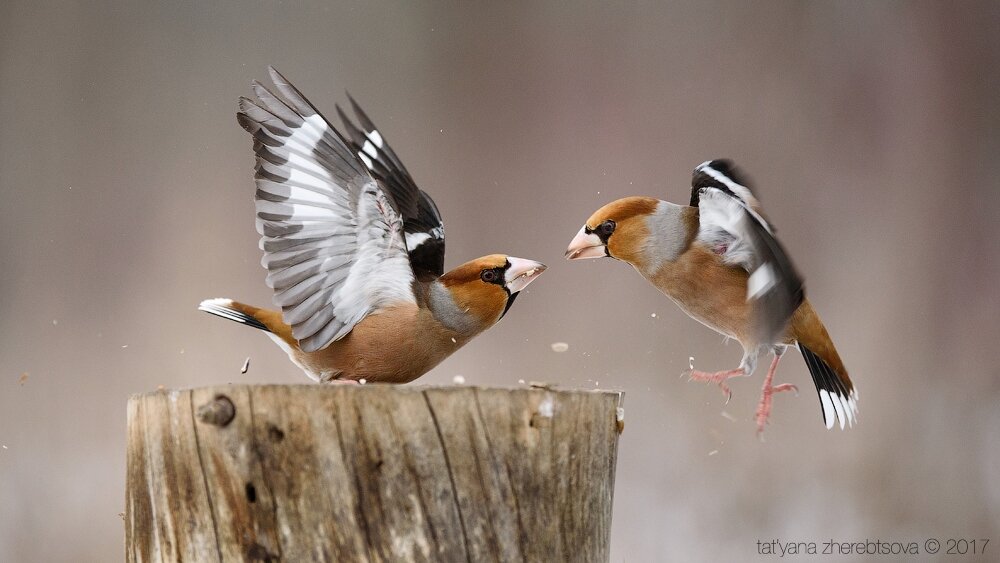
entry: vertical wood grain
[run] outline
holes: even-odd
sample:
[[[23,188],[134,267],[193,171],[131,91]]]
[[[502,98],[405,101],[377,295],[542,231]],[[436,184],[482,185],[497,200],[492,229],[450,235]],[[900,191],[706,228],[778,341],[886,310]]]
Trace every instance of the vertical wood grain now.
[[[615,466],[619,431],[615,416],[621,393],[538,389],[430,388],[391,386],[254,386],[232,385],[134,396],[129,400],[126,502],[126,560],[131,561],[600,561],[608,559]]]

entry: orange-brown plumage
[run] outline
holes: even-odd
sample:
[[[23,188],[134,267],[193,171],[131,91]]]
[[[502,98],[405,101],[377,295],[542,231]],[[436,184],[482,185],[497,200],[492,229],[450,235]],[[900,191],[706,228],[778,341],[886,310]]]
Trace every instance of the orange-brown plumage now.
[[[739,368],[711,374],[691,369],[692,378],[718,383],[728,394],[727,378],[753,373],[760,352],[772,351],[776,355],[767,374],[757,415],[758,427],[761,431],[769,413],[772,393],[794,388],[790,385],[770,385],[778,360],[787,345],[801,349],[820,396],[825,422],[829,428],[835,419],[853,424],[856,407],[856,390],[820,318],[802,292],[801,281],[761,212],[759,203],[746,186],[734,180],[739,176],[728,161],[710,161],[695,168],[691,206],[682,206],[646,197],[627,197],[602,206],[588,219],[567,250],[568,259],[611,257],[628,263],[693,318],[715,331],[739,341],[746,352]]]
[[[793,314],[788,332],[788,343],[796,342],[809,349],[830,366],[849,388],[853,389],[853,384],[843,363],[825,326],[807,298]]]
[[[261,308],[230,300],[210,300],[202,303],[202,309],[211,312],[219,308],[240,313],[257,322],[288,355],[292,361],[317,381],[345,380],[390,383],[406,383],[424,374],[501,318],[516,292],[510,295],[504,285],[483,281],[483,272],[498,269],[510,269],[509,260],[519,264],[523,260],[500,255],[492,255],[468,262],[432,282],[420,283],[421,297],[418,304],[406,303],[380,308],[359,321],[346,336],[317,351],[304,351],[279,311]],[[544,265],[528,261],[528,266],[517,265],[511,277],[526,285],[544,270]]]
[[[482,257],[444,273],[444,224],[430,195],[420,190],[367,115],[351,100],[358,124],[339,110],[345,130],[336,130],[286,78],[271,69],[271,77],[281,97],[254,82],[255,99],[241,98],[237,122],[254,137],[257,224],[269,286],[274,290],[274,302],[281,310],[263,309],[225,299],[204,300],[199,309],[265,331],[312,379],[404,383],[420,376],[503,317],[519,292],[546,269],[541,263],[499,254]]]
[[[321,381],[343,379],[390,383],[407,383],[427,372],[467,342],[471,336],[446,328],[433,317],[429,310],[408,304],[386,308],[368,316],[360,322],[343,338],[316,352],[303,352],[291,333],[291,327],[282,320],[280,312],[251,306],[233,301],[230,306],[246,313],[264,324],[271,333],[285,344],[284,348],[295,363]]]
[[[492,283],[487,283],[481,279],[481,273],[486,270],[503,267],[506,261],[506,256],[497,254],[482,257],[469,262],[446,273],[440,279],[441,283],[450,290],[453,298],[460,309],[470,311],[482,322],[491,324],[499,319],[507,305],[508,295],[502,286]]]

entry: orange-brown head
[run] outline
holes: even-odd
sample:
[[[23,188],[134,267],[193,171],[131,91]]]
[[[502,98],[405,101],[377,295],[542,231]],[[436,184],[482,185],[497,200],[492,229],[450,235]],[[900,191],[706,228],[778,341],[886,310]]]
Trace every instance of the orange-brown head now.
[[[468,330],[478,332],[497,322],[507,311],[513,303],[519,292],[534,280],[546,269],[545,265],[535,261],[498,254],[475,259],[453,269],[439,278],[438,283],[446,290],[454,307],[431,303],[436,315],[447,324],[451,324],[457,327],[468,326]]]
[[[600,208],[590,217],[570,244],[566,252],[566,258],[571,260],[591,258],[610,257],[636,264],[641,258],[641,252],[650,235],[647,218],[656,212],[661,202],[655,198],[645,197],[626,197],[612,202]]]

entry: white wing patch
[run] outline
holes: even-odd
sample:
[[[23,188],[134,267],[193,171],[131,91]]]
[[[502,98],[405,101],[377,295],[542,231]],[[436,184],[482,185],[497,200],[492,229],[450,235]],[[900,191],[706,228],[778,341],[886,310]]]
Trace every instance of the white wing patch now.
[[[261,263],[268,269],[267,284],[274,289],[274,300],[304,352],[319,350],[348,334],[362,318],[388,304],[403,303],[417,304],[412,287],[414,279],[403,235],[403,222],[387,195],[359,162],[371,166],[365,151],[374,154],[381,137],[374,137],[357,155],[305,98],[275,71],[271,76],[286,101],[255,85],[258,100],[242,100],[240,122],[260,142],[254,143],[257,156],[257,226],[264,255]]]
[[[750,220],[747,216],[747,208],[736,199],[715,188],[703,188],[699,203],[699,216],[700,226],[697,240],[719,253],[726,264],[742,267],[750,272],[756,265],[756,257],[748,233],[749,226],[745,222]]]
[[[405,237],[407,248],[415,248],[424,242],[431,238],[431,234],[426,232],[416,232],[414,233],[407,233]]]
[[[748,188],[734,181],[726,175],[712,167],[712,161],[706,161],[695,168],[695,172],[704,172],[712,178],[721,183],[729,189],[738,197],[744,201],[748,207],[757,207],[759,203]]]
[[[747,283],[747,300],[758,299],[777,284],[777,276],[772,265],[768,263],[764,263],[749,276]]]

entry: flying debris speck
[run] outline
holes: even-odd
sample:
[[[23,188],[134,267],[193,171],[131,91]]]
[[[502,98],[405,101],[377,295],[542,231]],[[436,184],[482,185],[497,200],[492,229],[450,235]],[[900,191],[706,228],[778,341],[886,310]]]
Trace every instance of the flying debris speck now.
[[[465,383],[465,379],[464,376],[460,375],[455,375],[453,378],[453,383],[457,385],[461,385]]]
[[[128,345],[126,344],[124,345],[122,345],[121,348],[123,349],[128,348]]]
[[[241,374],[246,374],[249,368],[250,362],[250,357],[246,357],[245,361],[242,366],[241,370]]]
[[[23,372],[20,376],[18,381],[19,385],[24,385],[28,379],[29,377],[29,373],[27,372]]]
[[[453,343],[457,343],[457,342],[456,338],[452,337],[451,336],[451,340]]]
[[[657,314],[655,313],[651,313],[651,318],[656,318],[657,316]]]
[[[556,342],[551,344],[552,351],[559,353],[566,352],[569,348],[569,344],[565,342]]]
[[[524,385],[526,383],[524,379],[519,379],[518,382],[519,384]]]
[[[732,415],[725,411],[721,411],[721,416],[732,422],[734,422],[737,420]]]
[[[58,321],[57,319],[53,319],[52,322],[53,326],[58,325]]]
[[[358,382],[359,384],[364,385],[368,382],[367,381],[365,378],[362,378],[358,380]]]
[[[717,454],[720,451],[718,450],[713,450],[708,453],[708,456],[712,456]]]

